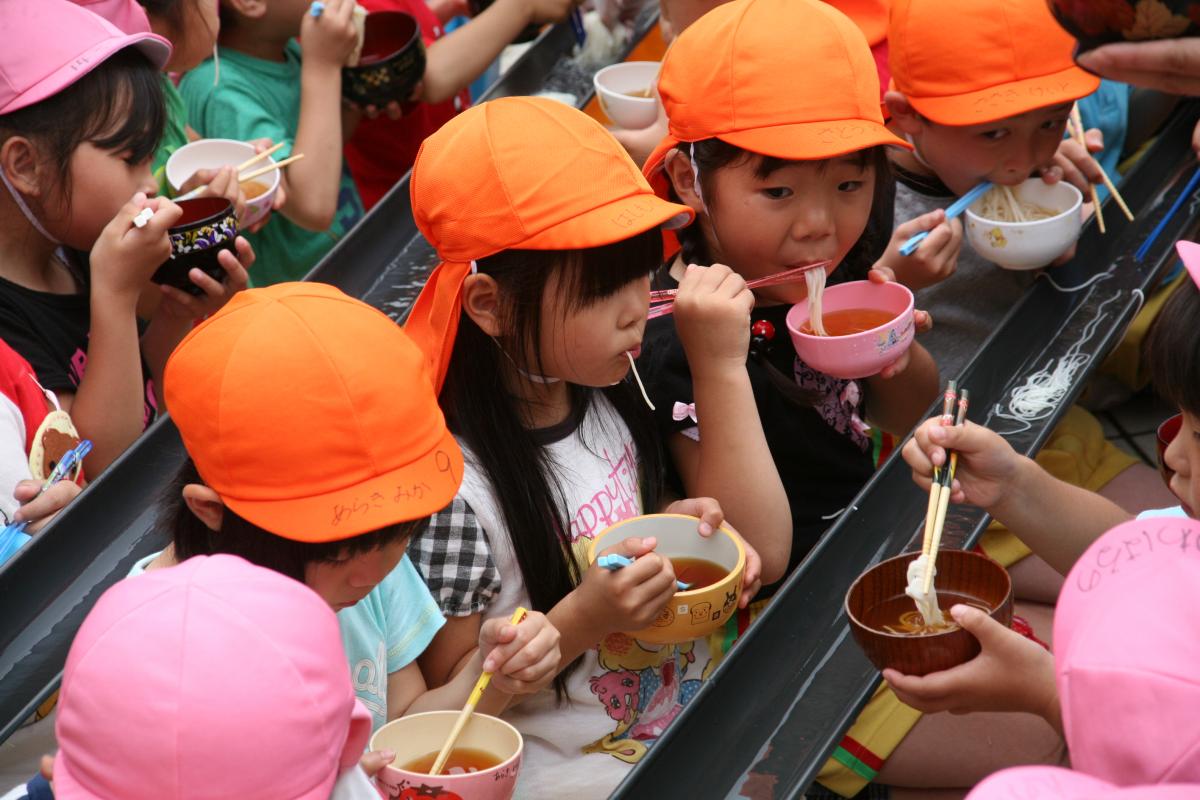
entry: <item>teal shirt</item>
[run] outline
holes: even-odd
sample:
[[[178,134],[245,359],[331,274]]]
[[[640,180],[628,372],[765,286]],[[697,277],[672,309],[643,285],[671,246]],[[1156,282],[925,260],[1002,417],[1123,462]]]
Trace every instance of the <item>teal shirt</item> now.
[[[187,128],[187,110],[183,99],[175,85],[167,75],[162,74],[162,84],[167,114],[166,126],[154,157],[152,168],[161,194],[170,197],[171,191],[165,175],[165,164],[174,152],[188,143]]]
[[[220,84],[214,88],[215,64],[211,58],[185,75],[180,86],[192,127],[205,137],[238,139],[244,141],[265,137],[285,145],[273,157],[277,160],[290,156],[298,127],[301,104],[301,65],[299,45],[293,40],[288,44],[283,62],[266,61],[225,47],[219,48]],[[250,271],[251,286],[262,286],[303,278],[333,246],[363,215],[364,209],[347,167],[343,162],[336,215],[331,228],[317,232],[304,229],[277,213],[258,234],[246,234],[258,258]],[[340,109],[330,109],[330,113],[340,113]]]
[[[379,585],[357,604],[337,614],[355,693],[372,714],[374,731],[387,722],[387,680],[389,675],[414,662],[428,646],[445,621],[441,612],[409,557],[405,555],[398,564]]]
[[[1129,106],[1132,86],[1104,79],[1096,92],[1078,101],[1085,129],[1099,128],[1104,138],[1104,149],[1094,156],[1115,184],[1122,180],[1118,168],[1125,144],[1128,128]],[[1098,184],[1097,189],[1102,203],[1108,197],[1108,191],[1105,186]]]

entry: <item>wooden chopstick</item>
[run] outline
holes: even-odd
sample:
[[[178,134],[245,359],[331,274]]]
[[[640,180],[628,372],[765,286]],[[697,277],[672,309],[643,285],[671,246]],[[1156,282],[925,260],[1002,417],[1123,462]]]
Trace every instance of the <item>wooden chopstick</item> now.
[[[270,172],[281,168],[304,158],[304,154],[301,153],[263,167],[247,174],[239,176],[239,183],[243,183]]]
[[[939,501],[941,472],[939,467],[935,466],[931,485],[922,545],[922,555],[928,555],[932,539],[933,530],[936,519]],[[943,411],[940,423],[944,426],[952,424],[954,404],[956,397],[957,385],[955,380],[949,380],[943,396]]]
[[[430,775],[436,776],[441,772],[450,756],[456,742],[482,696],[492,677],[492,673],[484,671],[476,683],[469,697],[444,744],[438,754],[430,771]],[[525,608],[519,606],[510,619],[510,624],[517,625],[526,616],[527,612]]]
[[[1123,213],[1129,221],[1133,221],[1135,217],[1109,176],[1102,166],[1097,163],[1104,184]],[[1071,120],[1075,125],[1077,139],[1086,151],[1085,131],[1082,117],[1077,104],[1072,107]]]
[[[953,485],[954,474],[956,470],[958,455],[956,451],[950,450],[947,468],[942,474],[941,489],[939,494],[937,514],[929,550],[929,557],[924,575],[923,592],[927,594],[931,587],[935,570],[936,559],[941,540]],[[969,391],[964,389],[959,398],[955,426],[961,426],[964,422],[969,402]]]
[[[235,170],[239,174],[244,170],[270,156],[282,148],[286,143],[280,142],[267,149],[257,154],[251,158],[238,165]]]
[[[1068,123],[1072,136],[1083,149],[1086,154],[1088,152],[1081,114],[1077,104],[1072,106]],[[1088,187],[1090,196],[1094,209],[1100,233],[1105,234],[1106,228],[1101,204],[1096,187],[1089,181]]]

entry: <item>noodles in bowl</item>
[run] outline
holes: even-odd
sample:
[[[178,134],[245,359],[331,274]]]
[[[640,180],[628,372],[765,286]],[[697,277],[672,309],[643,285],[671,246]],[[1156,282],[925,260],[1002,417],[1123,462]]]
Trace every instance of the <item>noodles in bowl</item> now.
[[[1068,251],[1079,237],[1084,222],[1080,212],[1083,196],[1077,188],[1064,181],[1051,185],[1038,178],[1032,178],[1015,187],[995,186],[966,209],[964,223],[966,237],[975,251],[985,259],[1007,269],[1026,270],[1047,266]]]
[[[1037,203],[1024,201],[1017,198],[1009,186],[995,186],[982,196],[975,206],[977,214],[984,219],[1005,222],[1031,222],[1055,217],[1061,212],[1047,208]]]

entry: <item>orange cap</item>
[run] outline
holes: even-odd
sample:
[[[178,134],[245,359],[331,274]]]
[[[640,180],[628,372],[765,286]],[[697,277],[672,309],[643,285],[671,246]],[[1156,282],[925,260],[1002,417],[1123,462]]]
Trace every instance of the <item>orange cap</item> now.
[[[918,112],[937,124],[968,125],[990,122],[1087,96],[1099,87],[1099,79],[1073,64],[1074,41],[1055,21],[1044,0],[892,0],[889,34],[889,59],[892,83]]]
[[[677,227],[692,221],[692,209],[658,199],[619,143],[599,123],[574,108],[545,98],[507,97],[484,103],[459,114],[422,143],[409,182],[415,223],[445,262],[435,269],[413,307],[404,328],[429,357],[435,387],[440,390],[453,347],[461,305],[461,288],[471,262],[509,249],[564,250],[591,248],[619,242],[659,226]]]
[[[875,62],[862,31],[840,11],[819,0],[735,0],[714,9],[686,29],[670,47],[663,62],[658,87],[669,122],[669,133],[647,160],[644,171],[664,197],[667,189],[665,176],[658,176],[667,152],[680,143],[716,138],[751,152],[791,160],[813,160],[829,158],[878,145],[909,146],[885,128],[879,104],[879,80]]]
[[[234,512],[263,529],[289,539],[308,542],[337,541],[404,521],[419,519],[444,508],[456,495],[463,472],[463,457],[437,403],[422,353],[389,317],[331,286],[317,283],[287,283],[238,293],[217,313],[189,333],[170,357],[165,370],[164,389],[170,413],[202,478]]]

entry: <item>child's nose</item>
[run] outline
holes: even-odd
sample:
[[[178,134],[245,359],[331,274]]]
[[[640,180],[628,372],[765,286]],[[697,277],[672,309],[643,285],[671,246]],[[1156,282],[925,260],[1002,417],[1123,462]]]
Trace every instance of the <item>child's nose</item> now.
[[[821,239],[833,234],[834,230],[833,221],[833,216],[829,208],[824,203],[812,203],[803,208],[792,226],[791,235],[795,240],[806,240]]]
[[[1185,456],[1185,448],[1183,442],[1185,438],[1182,429],[1167,446],[1163,454],[1163,460],[1168,469],[1184,478],[1190,478],[1190,467]]]

